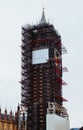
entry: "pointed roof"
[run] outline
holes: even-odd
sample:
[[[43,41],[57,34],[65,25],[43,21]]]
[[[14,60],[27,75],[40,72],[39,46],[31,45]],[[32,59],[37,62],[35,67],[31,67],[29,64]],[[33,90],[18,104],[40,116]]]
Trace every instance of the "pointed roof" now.
[[[43,6],[42,16],[40,22],[40,24],[42,24],[46,23],[46,20],[44,11],[44,7]]]

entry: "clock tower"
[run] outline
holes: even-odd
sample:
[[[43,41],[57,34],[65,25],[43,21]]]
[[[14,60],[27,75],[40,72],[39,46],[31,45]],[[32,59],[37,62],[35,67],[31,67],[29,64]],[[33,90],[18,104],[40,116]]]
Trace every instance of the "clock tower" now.
[[[44,10],[43,8],[42,16],[40,21],[39,24],[33,26],[29,25],[23,26],[22,29],[22,45],[21,47],[22,59],[21,69],[22,67],[21,76],[21,105],[27,108],[27,130],[46,130],[46,117],[48,105],[50,103],[51,106],[54,102],[54,104],[59,104],[57,105],[63,107],[63,101],[65,101],[67,100],[62,97],[62,87],[63,83],[62,78],[62,48],[61,37],[52,24],[48,23],[46,20],[44,12]]]

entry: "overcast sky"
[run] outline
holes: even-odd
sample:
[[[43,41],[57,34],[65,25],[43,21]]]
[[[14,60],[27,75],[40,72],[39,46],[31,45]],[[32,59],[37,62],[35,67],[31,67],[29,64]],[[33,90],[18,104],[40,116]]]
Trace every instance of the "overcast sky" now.
[[[68,68],[69,72],[64,74],[63,73],[63,78],[68,84],[67,86],[63,86],[63,97],[67,99],[69,101],[66,103],[64,103],[64,105],[67,109],[69,114],[70,120],[70,126],[73,127],[81,127],[83,124],[83,0],[0,0],[0,105],[2,109],[7,108],[8,110],[12,109],[14,111],[20,101],[20,84],[19,84],[21,72],[21,47],[20,49],[21,41],[21,26],[29,23],[33,25],[34,24],[38,23],[41,17],[42,11],[42,6],[44,3],[45,9],[45,13],[47,21],[54,25],[55,29],[58,30],[59,34],[62,36],[62,42],[68,51],[68,54],[64,54],[63,57],[63,66],[69,67]]]

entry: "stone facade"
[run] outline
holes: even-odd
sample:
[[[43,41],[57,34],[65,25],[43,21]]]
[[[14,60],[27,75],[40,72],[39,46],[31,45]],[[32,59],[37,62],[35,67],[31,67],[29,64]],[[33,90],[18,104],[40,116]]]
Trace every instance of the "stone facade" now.
[[[17,111],[14,115],[12,112],[11,110],[9,114],[8,115],[6,108],[4,113],[1,112],[1,107],[0,109],[0,130],[18,130],[18,124],[17,126],[18,122],[18,113]]]

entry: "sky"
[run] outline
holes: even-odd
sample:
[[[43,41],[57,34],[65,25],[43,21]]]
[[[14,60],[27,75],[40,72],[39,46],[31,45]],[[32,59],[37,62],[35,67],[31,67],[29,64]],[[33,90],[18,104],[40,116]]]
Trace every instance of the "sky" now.
[[[20,49],[21,43],[21,27],[26,24],[30,24],[33,25],[38,23],[41,18],[42,11],[42,7],[44,4],[45,10],[45,15],[48,22],[54,25],[55,29],[58,31],[62,38],[62,43],[66,48],[69,54],[65,54],[61,57],[63,57],[63,68],[65,65],[68,69],[68,72],[63,73],[63,80],[68,84],[67,86],[63,86],[63,97],[67,99],[69,101],[64,103],[64,105],[67,109],[69,115],[70,121],[70,127],[79,127],[83,126],[83,56],[82,58],[83,52],[83,13],[82,15],[83,9],[83,0],[0,0],[0,105],[2,109],[3,112],[6,107],[9,110],[11,110],[15,111],[18,104],[19,102],[20,104],[21,94],[21,86],[19,82],[21,78],[21,47]]]

